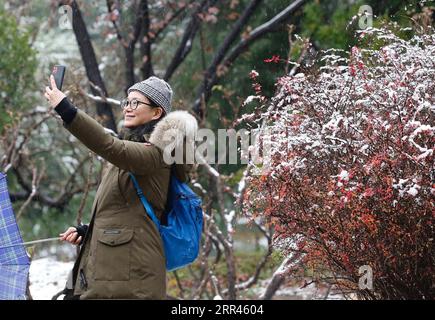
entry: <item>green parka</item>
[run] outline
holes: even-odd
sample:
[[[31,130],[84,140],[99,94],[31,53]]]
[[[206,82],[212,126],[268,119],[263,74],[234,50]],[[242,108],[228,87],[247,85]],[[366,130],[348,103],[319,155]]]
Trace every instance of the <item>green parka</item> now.
[[[186,112],[180,111],[172,112],[158,123],[151,136],[145,135],[145,139],[155,143],[142,143],[118,139],[107,132],[98,122],[79,109],[71,123],[62,125],[87,147],[98,155],[108,161],[109,165],[97,190],[92,207],[93,219],[84,238],[79,256],[73,268],[74,295],[80,295],[80,299],[164,299],[166,295],[166,274],[163,244],[157,228],[146,213],[133,185],[129,172],[134,174],[147,199],[151,204],[159,220],[166,204],[170,173],[170,166],[163,161],[163,139],[161,135],[170,128],[185,130],[191,120],[195,121],[189,125],[197,126],[196,120]],[[187,181],[187,172],[192,165],[176,165],[177,177],[183,181]]]

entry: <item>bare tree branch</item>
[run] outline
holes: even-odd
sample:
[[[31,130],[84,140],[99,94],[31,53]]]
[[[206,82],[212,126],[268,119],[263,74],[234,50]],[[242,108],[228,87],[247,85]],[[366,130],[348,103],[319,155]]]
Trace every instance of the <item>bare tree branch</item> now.
[[[201,21],[199,14],[205,11],[210,7],[214,5],[218,0],[203,0],[198,6],[196,10],[191,14],[191,18],[189,23],[185,29],[181,42],[178,47],[170,63],[165,72],[164,78],[167,82],[171,78],[174,73],[187,56],[191,50],[193,43],[193,41],[199,28]]]
[[[110,17],[110,21],[111,20],[115,30],[117,37],[117,38],[121,43],[123,47],[128,47],[128,43],[124,38],[122,35],[120,30],[116,21],[117,20],[112,17]],[[114,14],[114,10],[118,3],[115,4],[113,0],[107,0],[106,2],[108,9],[108,11],[111,15]]]
[[[195,2],[195,0],[191,0],[189,3],[182,6],[177,10],[166,20],[164,22],[158,29],[152,29],[153,35],[150,40],[154,43],[158,37],[172,22],[186,10],[189,6],[190,5]]]
[[[231,30],[227,35],[221,45],[217,51],[204,75],[204,79],[200,87],[199,87],[197,96],[207,91],[211,91],[211,88],[209,88],[209,81],[216,72],[218,66],[224,58],[227,52],[233,43],[240,34],[243,28],[248,22],[250,18],[260,4],[261,4],[262,0],[252,0],[250,4],[246,8],[242,14],[233,26]],[[204,116],[200,114],[201,119]]]
[[[96,102],[103,102],[107,103],[116,107],[120,107],[121,101],[120,101],[116,99],[100,96],[96,96],[89,93],[80,88],[80,93],[84,96]]]
[[[134,58],[135,46],[139,37],[143,32],[142,28],[145,21],[145,28],[148,29],[149,27],[148,2],[147,0],[141,0],[136,10],[136,16],[135,21],[132,27],[132,31],[128,33],[128,39],[122,35],[120,30],[116,22],[116,19],[111,19],[115,29],[118,39],[123,47],[126,61],[125,66],[125,78],[126,82],[125,91],[136,82],[134,73],[135,63]],[[113,10],[116,5],[113,1],[107,0],[106,2],[109,14],[113,14]]]
[[[178,289],[179,287],[181,299],[184,299],[184,289],[178,276],[177,271],[174,271],[173,273],[177,283]]]
[[[249,48],[249,46],[262,37],[273,30],[276,27],[290,18],[292,14],[302,6],[307,0],[295,0],[281,12],[265,23],[259,26],[250,32],[248,36],[240,41],[228,54],[221,64],[223,69],[232,64],[240,55],[242,53]],[[218,82],[218,75],[215,73],[207,75],[209,79],[206,86],[202,86],[198,92],[194,104],[193,109],[196,114],[201,115],[201,99],[203,99],[207,102],[210,98],[213,86]],[[213,67],[217,70],[218,66]]]
[[[79,48],[83,62],[85,66],[87,76],[90,82],[94,83],[102,89],[104,93],[104,96],[107,96],[107,91],[105,85],[98,67],[98,64],[91,40],[84,21],[79,7],[76,1],[69,1],[73,12],[73,29]],[[115,119],[110,105],[106,103],[97,103],[97,113],[103,120],[103,125],[117,132]],[[91,91],[94,95],[98,95],[95,89],[91,87]]]
[[[13,202],[25,200],[30,197],[31,194],[34,193],[30,200],[33,202],[38,202],[42,205],[46,205],[50,207],[60,209],[62,212],[74,194],[85,192],[85,187],[74,187],[71,183],[73,180],[75,173],[74,173],[67,179],[67,183],[62,188],[63,192],[55,199],[52,198],[44,194],[40,191],[33,192],[32,184],[26,182],[22,174],[21,170],[18,165],[18,167],[12,167],[12,172],[16,175],[18,183],[25,192],[10,193],[11,202]],[[76,169],[75,172],[79,170],[80,168],[89,158],[88,157],[81,161],[81,162]],[[99,183],[94,182],[90,184],[91,187],[95,186]]]
[[[36,195],[37,189],[40,183],[40,181],[44,173],[44,169],[42,169],[40,174],[38,176],[38,172],[37,167],[33,166],[32,171],[32,189],[30,194],[28,198],[21,207],[18,212],[15,219],[19,220],[26,207],[27,207],[34,197]]]
[[[296,264],[300,261],[301,254],[297,252],[293,252],[288,256],[287,256],[273,275],[264,293],[260,298],[263,300],[270,300],[274,296],[276,292],[285,280],[288,273],[290,269],[294,268]]]
[[[246,281],[237,285],[236,288],[239,290],[243,290],[247,289],[251,287],[257,283],[262,270],[265,266],[267,262],[273,251],[273,245],[271,236],[272,230],[270,228],[268,233],[262,226],[255,222],[256,225],[260,230],[266,238],[268,242],[268,247],[267,251],[257,265],[254,274]]]

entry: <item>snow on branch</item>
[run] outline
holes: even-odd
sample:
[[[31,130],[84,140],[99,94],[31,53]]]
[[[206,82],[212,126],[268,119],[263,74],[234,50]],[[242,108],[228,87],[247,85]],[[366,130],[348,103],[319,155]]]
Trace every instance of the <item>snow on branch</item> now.
[[[429,283],[432,271],[423,266],[433,263],[433,198],[435,194],[434,150],[435,134],[435,35],[432,31],[425,34],[416,33],[411,39],[403,39],[387,28],[379,29],[370,28],[359,35],[360,41],[347,55],[336,50],[327,51],[320,60],[321,66],[317,73],[309,74],[300,73],[282,77],[277,80],[278,93],[268,101],[269,106],[262,112],[243,118],[254,123],[264,120],[268,122],[271,144],[269,170],[262,176],[247,176],[243,202],[244,211],[257,212],[275,226],[277,236],[293,240],[295,235],[302,236],[295,242],[298,252],[304,252],[303,262],[310,266],[327,266],[337,279],[349,279],[344,282],[336,281],[346,292],[355,291],[363,297],[373,299],[373,293],[358,290],[359,267],[368,265],[384,278],[375,278],[376,294],[382,297],[409,298],[427,298],[432,295],[425,283]],[[398,274],[405,275],[401,280],[411,290],[405,294],[392,279]],[[413,261],[412,267],[404,261]]]

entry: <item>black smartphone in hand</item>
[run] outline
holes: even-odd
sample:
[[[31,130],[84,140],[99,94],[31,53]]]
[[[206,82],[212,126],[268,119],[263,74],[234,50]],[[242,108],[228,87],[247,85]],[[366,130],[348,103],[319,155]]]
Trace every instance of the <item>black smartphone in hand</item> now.
[[[62,89],[63,81],[65,73],[66,67],[67,66],[59,65],[55,65],[52,70],[52,74],[54,77],[57,88],[60,90]]]

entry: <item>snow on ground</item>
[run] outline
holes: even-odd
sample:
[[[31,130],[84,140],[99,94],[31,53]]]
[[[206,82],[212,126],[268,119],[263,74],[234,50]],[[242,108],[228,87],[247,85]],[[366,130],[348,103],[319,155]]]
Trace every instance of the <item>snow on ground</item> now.
[[[30,292],[34,300],[50,300],[55,294],[64,289],[68,275],[73,266],[76,254],[76,247],[66,243],[59,244],[57,242],[55,245],[39,246],[35,249],[34,255],[31,261],[29,274],[30,286]]]
[[[275,295],[273,299],[282,300],[325,300],[323,299],[332,300],[342,300],[344,299],[342,295],[332,292],[327,293],[327,288],[317,288],[313,283],[304,288],[298,286],[286,287],[278,290]],[[263,293],[264,289],[260,292]]]
[[[322,300],[326,298],[328,300],[342,300],[345,298],[340,294],[331,289],[328,293],[328,287],[324,287],[318,288],[314,283],[304,286],[304,281],[300,281],[300,283],[296,283],[292,285],[283,286],[278,290],[276,292],[272,299],[275,300]],[[265,293],[266,288],[270,281],[270,278],[265,280],[260,280],[257,286],[253,287],[252,291],[258,299],[260,297]],[[308,281],[310,279],[305,279]]]
[[[73,267],[76,252],[75,247],[68,245],[58,245],[38,249],[31,263],[29,275],[30,281],[30,292],[34,300],[49,300],[57,293],[64,289],[67,279],[69,273]],[[278,300],[311,300],[324,299],[326,295],[328,300],[343,299],[345,298],[333,290],[327,295],[327,287],[316,287],[313,283],[303,288],[305,281],[302,280],[294,282],[289,280],[277,291],[273,299]],[[246,299],[257,299],[264,293],[265,289],[269,283],[270,279],[265,280],[260,280],[256,285],[250,289],[251,294]]]
[[[67,262],[58,261],[55,257],[45,257],[40,259],[32,260],[29,274],[30,282],[30,292],[34,300],[50,300],[53,296],[64,288],[69,273],[73,266],[73,261]]]
[[[30,291],[34,300],[50,300],[53,296],[64,288],[69,273],[73,266],[73,261],[67,262],[60,261],[54,256],[43,257],[32,261],[30,269]],[[278,300],[311,300],[324,299],[327,291],[327,288],[316,288],[313,283],[302,289],[302,285],[287,286],[277,291],[273,299]],[[252,292],[257,298],[263,294],[269,280],[259,281],[258,287],[252,288]],[[327,297],[328,300],[345,299],[342,295],[332,292]]]

